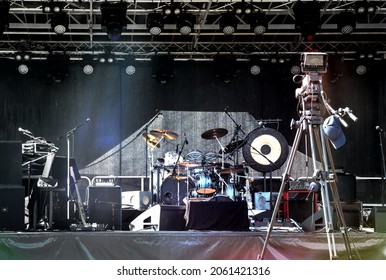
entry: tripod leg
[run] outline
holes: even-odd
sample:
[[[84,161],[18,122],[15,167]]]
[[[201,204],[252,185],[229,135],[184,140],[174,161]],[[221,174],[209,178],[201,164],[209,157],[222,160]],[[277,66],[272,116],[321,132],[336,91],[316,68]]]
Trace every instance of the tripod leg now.
[[[272,230],[274,220],[278,213],[280,205],[281,200],[283,196],[285,185],[288,181],[290,170],[291,172],[293,162],[299,145],[302,134],[302,130],[303,128],[301,125],[297,130],[294,141],[288,160],[286,168],[282,176],[282,179],[280,189],[278,195],[272,215],[271,220],[268,225],[266,238],[260,255],[259,254],[258,259],[264,259],[265,252],[267,247],[269,238]]]

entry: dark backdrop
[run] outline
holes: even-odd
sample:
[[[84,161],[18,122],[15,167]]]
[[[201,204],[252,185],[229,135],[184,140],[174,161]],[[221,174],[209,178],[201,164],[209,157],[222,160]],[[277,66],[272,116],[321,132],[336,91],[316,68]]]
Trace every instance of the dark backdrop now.
[[[18,131],[19,127],[26,128],[38,136],[53,142],[60,148],[58,155],[66,155],[66,138],[57,139],[68,131],[90,118],[90,122],[78,128],[72,138],[71,154],[76,158],[79,170],[118,144],[147,122],[160,110],[193,111],[224,111],[225,107],[230,112],[248,112],[257,119],[281,118],[280,129],[291,146],[295,131],[290,129],[291,118],[298,119],[297,101],[294,90],[300,85],[295,84],[289,71],[283,71],[277,66],[264,68],[259,77],[253,77],[246,72],[244,65],[239,67],[238,75],[229,85],[215,77],[213,64],[209,62],[176,62],[174,66],[174,78],[165,85],[161,85],[151,77],[152,69],[150,63],[140,63],[134,76],[128,76],[118,64],[110,65],[98,65],[92,75],[84,75],[79,63],[71,62],[69,70],[69,77],[60,83],[53,82],[46,78],[41,62],[36,62],[29,74],[20,75],[12,62],[2,61],[0,73],[0,95],[1,109],[0,140],[29,140]],[[340,75],[337,83],[330,83],[327,76],[323,78],[324,89],[333,108],[350,107],[359,119],[355,124],[348,118],[349,127],[344,129],[348,142],[341,148],[333,151],[335,165],[361,176],[380,176],[381,170],[379,138],[375,126],[385,126],[385,73],[373,70],[364,76],[355,75],[353,63],[348,61],[343,63],[337,71]]]

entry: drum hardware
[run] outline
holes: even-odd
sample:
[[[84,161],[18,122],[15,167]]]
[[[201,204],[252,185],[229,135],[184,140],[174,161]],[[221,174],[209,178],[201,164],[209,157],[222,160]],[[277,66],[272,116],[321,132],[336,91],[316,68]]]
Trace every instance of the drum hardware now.
[[[157,139],[154,135],[145,132],[141,134],[144,140],[149,147],[153,149],[158,148],[160,148],[160,143],[161,141]]]
[[[245,134],[241,127],[230,114],[225,107],[224,111],[227,115],[232,121],[235,125],[235,128],[233,136],[230,143],[227,146],[226,150],[224,150],[224,153],[228,153],[232,154],[229,156],[232,157],[234,153],[236,156],[234,162],[235,166],[239,164],[238,152],[237,154],[238,149],[242,147],[244,144],[244,140],[239,137],[239,132],[241,131],[244,136]],[[228,151],[229,149],[229,153]]]
[[[225,148],[224,147],[218,139],[224,136],[228,133],[228,130],[223,128],[216,128],[204,132],[201,136],[204,139],[216,139],[221,149],[221,151],[222,157],[221,155],[222,161],[222,168],[224,168],[224,152]]]

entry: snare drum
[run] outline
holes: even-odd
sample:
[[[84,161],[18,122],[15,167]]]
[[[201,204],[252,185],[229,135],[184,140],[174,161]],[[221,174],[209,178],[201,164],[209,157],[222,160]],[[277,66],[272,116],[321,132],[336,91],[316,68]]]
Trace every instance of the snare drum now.
[[[168,152],[166,153],[165,154],[165,166],[172,166],[176,165],[178,159],[178,162],[183,162],[184,160],[182,156],[180,156],[179,160],[178,157],[178,153],[174,152]]]

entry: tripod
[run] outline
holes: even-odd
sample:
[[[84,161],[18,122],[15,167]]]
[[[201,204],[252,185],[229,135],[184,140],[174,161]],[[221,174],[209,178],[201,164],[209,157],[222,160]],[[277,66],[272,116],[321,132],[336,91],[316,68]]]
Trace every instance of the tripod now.
[[[268,225],[266,238],[259,259],[263,259],[272,229],[274,220],[278,213],[281,199],[283,195],[285,187],[289,180],[292,167],[296,152],[303,134],[307,134],[311,150],[313,169],[313,179],[320,183],[321,194],[323,207],[324,221],[330,259],[337,259],[332,214],[328,190],[328,186],[330,186],[332,200],[342,235],[349,260],[354,258],[346,225],[344,218],[336,183],[335,176],[335,169],[328,140],[323,130],[323,118],[321,115],[321,105],[325,105],[326,109],[340,119],[343,114],[339,115],[339,111],[333,110],[325,101],[323,94],[321,77],[318,73],[327,71],[325,67],[314,69],[315,63],[325,61],[325,54],[313,53],[305,53],[303,56],[303,72],[307,73],[303,78],[303,86],[296,91],[296,96],[299,100],[301,105],[301,115],[300,120],[296,122],[292,122],[297,128],[293,144],[285,170],[283,174],[280,188],[270,223]],[[308,69],[307,58],[312,57],[312,64]],[[316,159],[318,155],[321,165],[319,167]],[[352,114],[348,108],[347,114]]]

